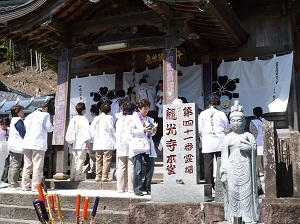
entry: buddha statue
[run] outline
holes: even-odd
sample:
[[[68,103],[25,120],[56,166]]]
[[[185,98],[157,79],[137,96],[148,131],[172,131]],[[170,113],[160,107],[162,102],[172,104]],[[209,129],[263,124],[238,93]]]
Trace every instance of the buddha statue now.
[[[236,100],[231,108],[230,121],[233,131],[226,135],[224,139],[224,145],[222,150],[221,161],[220,175],[223,186],[224,194],[224,206],[225,220],[229,223],[233,223],[234,218],[242,218],[243,223],[256,223],[260,222],[260,213],[259,200],[257,190],[256,155],[256,142],[254,136],[250,133],[244,131],[246,121],[243,112],[243,107],[240,105],[238,100]]]

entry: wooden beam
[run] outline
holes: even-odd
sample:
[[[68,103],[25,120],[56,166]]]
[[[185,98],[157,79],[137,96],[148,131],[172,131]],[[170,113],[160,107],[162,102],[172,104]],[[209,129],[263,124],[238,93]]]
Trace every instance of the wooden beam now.
[[[225,59],[234,59],[242,57],[246,58],[248,57],[250,58],[264,55],[264,56],[276,54],[281,53],[291,52],[293,49],[291,45],[278,45],[280,46],[264,47],[250,48],[244,49],[222,50],[224,51],[213,51],[209,52],[210,58],[220,60]]]
[[[65,23],[64,23],[57,19],[52,17],[50,23],[44,25],[44,27],[55,32],[58,32],[63,34],[67,34],[67,29]]]
[[[241,26],[239,22],[234,15],[234,12],[230,9],[228,5],[224,5],[222,0],[210,0],[208,4],[208,8],[213,14],[220,22],[224,26],[227,31],[237,44],[237,45],[241,45],[245,43],[247,40],[249,36],[246,32]]]
[[[69,27],[68,32],[71,35],[76,35],[80,34],[84,35],[88,35],[92,33],[97,33],[112,29],[112,28],[123,27],[121,28],[128,27],[132,27],[136,26],[145,25],[157,26],[157,23],[163,22],[163,18],[159,17],[155,12],[151,11],[144,11],[146,12],[135,13],[137,12],[124,14],[119,16],[105,17],[100,18],[92,20],[84,21],[74,24]]]
[[[104,64],[100,66],[95,66],[83,68],[76,69],[72,68],[71,69],[70,73],[71,77],[74,77],[78,75],[87,74],[101,74],[104,72],[114,72],[118,69],[123,69],[123,65],[120,63],[112,63],[108,64]]]
[[[115,42],[102,43],[102,44],[77,47],[70,49],[69,54],[71,58],[76,59],[84,58],[96,55],[102,55],[114,53],[133,51],[142,50],[146,50],[164,48],[165,46],[165,37],[157,36],[152,36],[154,37],[149,37],[133,39]],[[117,44],[118,43],[123,43],[128,44],[126,48],[112,50],[100,51],[98,50],[98,46],[101,46],[113,44]]]

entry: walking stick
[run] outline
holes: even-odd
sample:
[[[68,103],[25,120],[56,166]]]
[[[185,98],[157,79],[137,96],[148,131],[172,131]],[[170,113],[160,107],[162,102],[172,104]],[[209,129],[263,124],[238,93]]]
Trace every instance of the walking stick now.
[[[79,193],[76,197],[76,216],[75,223],[78,224],[79,224],[80,218],[79,214],[80,212],[80,204],[81,196]]]
[[[65,224],[65,221],[63,215],[62,217],[62,213],[61,208],[59,195],[56,193],[56,203],[58,216],[58,220],[59,220],[61,224]]]
[[[90,220],[90,224],[94,224],[95,220],[95,216],[96,216],[98,206],[100,199],[100,198],[98,195],[95,199],[95,200],[92,213]]]
[[[87,213],[89,201],[89,197],[85,197],[83,209],[82,216],[82,224],[86,224],[87,222]]]

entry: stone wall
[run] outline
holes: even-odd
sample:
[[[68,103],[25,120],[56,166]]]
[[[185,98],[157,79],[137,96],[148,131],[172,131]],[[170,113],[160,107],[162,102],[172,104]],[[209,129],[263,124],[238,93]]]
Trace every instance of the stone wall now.
[[[195,224],[203,223],[208,224],[217,223],[224,220],[223,203],[210,202],[200,203],[158,203],[149,202],[145,203],[130,204],[129,208],[129,224],[150,224],[154,223],[159,224],[159,223],[178,224],[186,223]],[[261,221],[266,224],[291,224],[300,223],[300,199],[290,198],[284,199],[263,199],[261,205]]]

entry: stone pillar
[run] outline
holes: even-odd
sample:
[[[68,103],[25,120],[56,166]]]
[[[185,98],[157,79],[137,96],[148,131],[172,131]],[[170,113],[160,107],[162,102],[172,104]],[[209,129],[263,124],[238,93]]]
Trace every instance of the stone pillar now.
[[[293,197],[298,198],[300,198],[300,171],[299,173],[300,165],[300,148],[299,150],[300,144],[300,133],[298,132],[293,132],[291,135],[291,137],[292,147],[290,148],[291,152],[292,173],[293,179]]]
[[[163,146],[164,180],[163,184],[153,184],[151,187],[151,200],[155,202],[201,202],[209,200],[211,197],[211,184],[199,184],[199,170],[198,131],[197,126],[198,116],[198,106],[194,103],[186,103],[184,104],[164,105],[163,108],[164,120],[163,124],[164,136]]]
[[[55,179],[67,179],[70,177],[67,175],[68,157],[68,149],[65,140],[64,140],[66,128],[66,123],[67,125],[69,116],[68,117],[69,109],[69,95],[70,89],[69,82],[70,84],[69,72],[69,68],[68,49],[63,49],[61,52],[61,59],[58,63],[58,71],[57,86],[55,104],[55,113],[54,124],[53,139],[52,143],[54,146],[56,154],[56,174],[52,177]]]
[[[275,144],[274,126],[274,122],[267,121],[265,122],[264,122],[262,126],[263,130],[263,141],[264,153],[263,151],[264,157],[263,156],[264,163],[264,167],[265,175],[264,173],[265,183],[265,197],[268,198],[277,198],[277,187],[276,182],[277,184],[276,177],[276,163]]]

